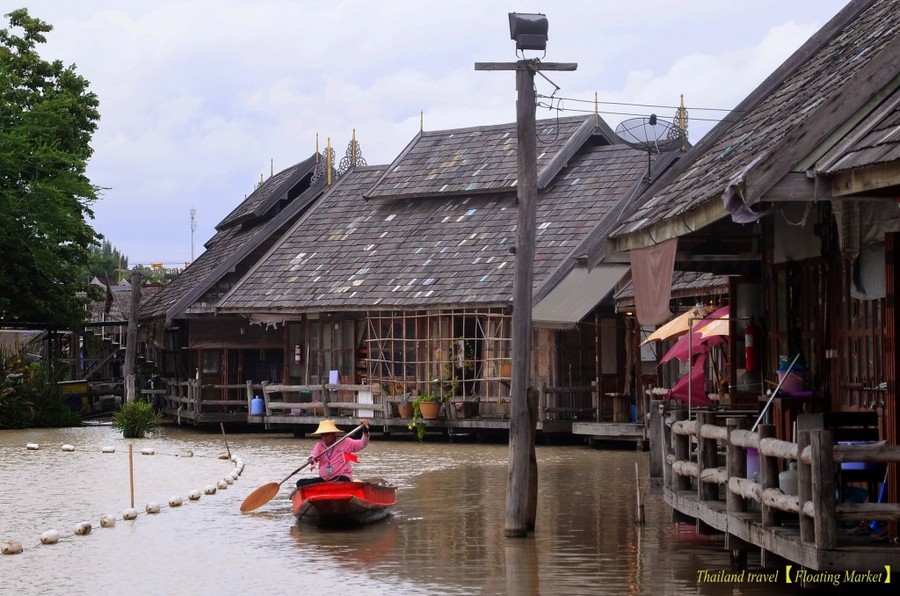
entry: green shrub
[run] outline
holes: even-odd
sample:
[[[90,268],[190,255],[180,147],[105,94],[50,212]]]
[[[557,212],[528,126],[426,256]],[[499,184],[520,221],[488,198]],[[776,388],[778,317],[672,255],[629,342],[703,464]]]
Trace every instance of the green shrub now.
[[[81,425],[81,415],[68,407],[59,394],[57,383],[65,377],[65,368],[61,366],[53,367],[45,363],[31,363],[24,352],[1,355],[0,360],[0,428],[63,427]]]
[[[155,411],[150,403],[140,400],[123,404],[121,409],[114,414],[112,426],[123,433],[123,438],[142,438],[156,429],[162,416]]]

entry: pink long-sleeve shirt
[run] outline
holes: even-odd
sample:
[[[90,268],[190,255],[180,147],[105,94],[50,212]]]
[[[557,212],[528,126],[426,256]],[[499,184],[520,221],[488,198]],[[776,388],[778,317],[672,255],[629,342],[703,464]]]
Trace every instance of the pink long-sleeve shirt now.
[[[362,450],[368,445],[369,439],[368,433],[364,433],[360,439],[346,438],[326,452],[327,446],[320,440],[313,448],[310,455],[317,463],[319,476],[326,481],[342,475],[352,479],[352,468],[350,462],[345,460],[344,453],[352,453]]]

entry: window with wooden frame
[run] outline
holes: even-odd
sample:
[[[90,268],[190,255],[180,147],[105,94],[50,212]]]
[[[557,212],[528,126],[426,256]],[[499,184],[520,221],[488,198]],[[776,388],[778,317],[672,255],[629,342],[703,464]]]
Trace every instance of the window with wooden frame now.
[[[885,319],[885,299],[861,300],[852,297],[849,291],[853,269],[851,260],[841,259],[838,279],[843,287],[834,294],[840,297],[836,305],[834,321],[836,326],[833,364],[835,368],[833,376],[838,391],[832,404],[845,411],[871,409],[878,398],[877,385],[885,379],[883,358],[884,348],[883,342]]]

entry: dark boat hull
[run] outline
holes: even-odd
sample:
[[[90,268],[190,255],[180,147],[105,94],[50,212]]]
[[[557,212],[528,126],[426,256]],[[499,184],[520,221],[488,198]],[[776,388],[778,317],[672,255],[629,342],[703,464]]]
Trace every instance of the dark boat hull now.
[[[292,511],[298,522],[303,522],[318,526],[356,526],[376,522],[388,516],[392,507],[396,504],[396,487],[382,482],[367,482],[321,482],[300,487],[291,494],[292,504]]]

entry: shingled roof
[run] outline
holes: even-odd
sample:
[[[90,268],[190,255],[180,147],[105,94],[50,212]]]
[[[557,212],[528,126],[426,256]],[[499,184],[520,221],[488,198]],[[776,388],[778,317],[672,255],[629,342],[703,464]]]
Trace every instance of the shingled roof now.
[[[507,305],[511,302],[516,220],[516,194],[507,173],[480,178],[493,154],[487,153],[456,166],[478,174],[474,177],[484,182],[477,193],[447,195],[461,192],[466,185],[430,177],[425,171],[410,176],[407,188],[386,173],[415,171],[400,158],[390,166],[358,168],[346,174],[219,303],[217,311],[286,315],[322,311]],[[534,269],[535,289],[539,288],[605,216],[638,184],[646,170],[646,154],[625,145],[610,145],[606,132],[589,124],[595,136],[587,135],[577,150],[568,151],[566,143],[583,129],[585,119],[565,119],[569,138],[556,140],[543,147],[541,133],[558,121],[539,122],[539,153],[548,165],[565,152],[567,165],[548,184],[537,200],[537,231]],[[515,138],[515,124],[476,129],[491,134],[478,136],[485,146],[504,145],[503,139]],[[442,153],[461,131],[428,134],[437,153]],[[424,159],[424,151],[414,159],[416,164],[440,162]],[[377,196],[388,200],[367,200],[364,196]],[[493,184],[500,190],[486,191]]]
[[[517,188],[517,138],[515,126],[506,124],[420,133],[386,169],[373,186],[363,194],[368,198],[410,198],[443,195],[467,195],[501,192]],[[578,116],[539,121],[537,126],[538,148],[537,160],[539,189],[545,187],[565,164],[567,159],[584,144],[587,139],[599,131],[607,144],[621,142],[603,121],[594,117]]]
[[[221,285],[223,278],[249,257],[258,256],[274,243],[279,232],[285,229],[321,194],[324,183],[309,185],[316,163],[315,156],[289,167],[266,180],[216,227],[218,231],[206,244],[206,250],[177,277],[141,307],[141,319],[153,319],[164,317],[168,321],[181,316],[193,307],[211,313],[215,303],[230,287],[230,283]]]
[[[818,32],[690,151],[679,164],[645,193],[641,207],[632,213],[615,232],[620,249],[626,250],[686,234],[730,215],[723,202],[725,196],[737,197],[749,206],[768,199],[767,195],[779,181],[792,171],[803,171],[799,164],[828,140],[838,127],[849,121],[864,108],[874,109],[873,97],[887,86],[896,85],[900,53],[900,5],[897,0],[854,0]]]
[[[900,161],[900,89],[896,89],[877,110],[860,122],[846,138],[816,163],[816,171],[829,175],[835,174],[858,168],[867,168]]]

